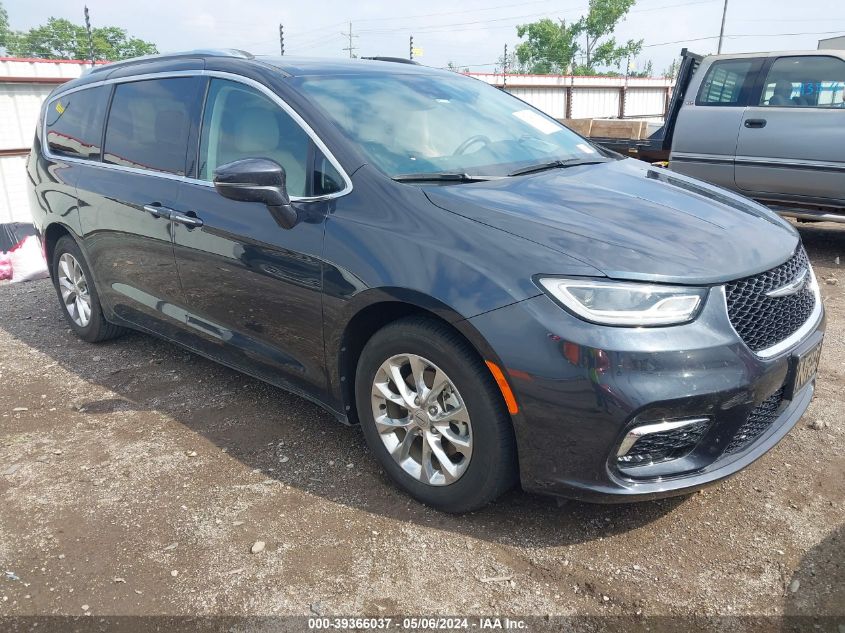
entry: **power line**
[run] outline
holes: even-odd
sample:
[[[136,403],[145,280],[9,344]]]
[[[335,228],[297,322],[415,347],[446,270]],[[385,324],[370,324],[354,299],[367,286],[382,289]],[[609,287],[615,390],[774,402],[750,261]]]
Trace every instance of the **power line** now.
[[[830,35],[841,34],[845,35],[845,31],[841,30],[829,31],[799,32],[791,33],[766,33],[744,34],[733,34],[723,35],[726,38],[771,37],[802,36],[811,35]],[[718,39],[720,35],[714,35],[702,37],[685,39],[658,43],[644,44],[642,48],[648,48],[660,46],[682,44]],[[498,66],[498,62],[491,62],[487,63],[470,64],[460,63],[454,63],[455,67],[473,68],[482,67],[494,67]],[[440,67],[444,69],[449,67]]]
[[[362,29],[358,33],[383,34],[390,34],[400,31],[410,31],[431,33],[444,31],[455,32],[475,29],[457,29],[453,27],[486,25],[499,22],[556,16],[568,11],[587,11],[590,7],[578,4],[552,11],[488,19],[463,22],[443,23],[424,26],[381,28]],[[631,9],[628,13],[638,13],[704,4],[711,4],[721,0],[692,0],[692,1],[658,6]],[[511,28],[516,25],[507,25],[503,27],[491,26],[490,29],[499,28]]]

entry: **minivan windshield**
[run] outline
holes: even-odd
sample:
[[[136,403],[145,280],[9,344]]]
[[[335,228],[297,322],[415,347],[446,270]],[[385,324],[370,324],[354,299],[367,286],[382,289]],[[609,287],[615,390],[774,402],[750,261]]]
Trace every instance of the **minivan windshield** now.
[[[374,165],[392,178],[432,175],[434,179],[456,182],[472,181],[459,175],[483,178],[530,172],[533,166],[557,166],[584,161],[601,161],[605,158],[591,145],[558,122],[505,92],[477,80],[444,74],[362,74],[338,76],[304,76],[297,79],[299,89],[323,110],[351,140],[359,146]]]

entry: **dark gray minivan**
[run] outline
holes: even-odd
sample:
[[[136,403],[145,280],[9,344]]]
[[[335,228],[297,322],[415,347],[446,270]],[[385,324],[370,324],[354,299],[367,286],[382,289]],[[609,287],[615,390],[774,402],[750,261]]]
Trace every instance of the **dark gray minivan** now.
[[[648,499],[688,492],[737,472],[772,448],[803,414],[812,398],[825,321],[818,285],[796,230],[768,209],[723,189],[602,150],[520,100],[481,82],[450,72],[386,61],[259,58],[237,51],[196,51],[110,64],[57,88],[45,102],[27,167],[34,218],[64,315],[72,329],[87,342],[105,341],[128,328],[150,333],[314,401],[345,423],[360,425],[373,455],[396,483],[420,501],[451,512],[478,508],[518,483],[527,490],[599,501]]]

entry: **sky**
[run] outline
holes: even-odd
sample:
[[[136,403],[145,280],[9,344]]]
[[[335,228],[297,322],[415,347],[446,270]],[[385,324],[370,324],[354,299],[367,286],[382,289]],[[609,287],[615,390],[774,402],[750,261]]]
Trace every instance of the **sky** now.
[[[154,42],[162,52],[202,48],[240,48],[255,54],[279,54],[278,24],[284,24],[286,56],[348,57],[350,21],[356,55],[408,56],[409,38],[413,34],[415,47],[423,49],[419,62],[443,68],[450,62],[477,72],[493,72],[506,44],[511,51],[519,42],[515,26],[546,17],[574,22],[586,11],[588,0],[428,0],[424,3],[401,0],[320,1],[248,0],[87,0],[93,26],[120,26],[136,37]],[[818,39],[845,34],[845,0],[729,0],[723,52],[816,49]],[[617,40],[644,39],[643,53],[631,66],[642,71],[650,59],[657,74],[666,69],[684,46],[698,53],[716,52],[724,0],[638,0],[616,32]],[[83,2],[72,0],[0,0],[7,8],[11,27],[20,31],[44,22],[52,15],[83,23]]]

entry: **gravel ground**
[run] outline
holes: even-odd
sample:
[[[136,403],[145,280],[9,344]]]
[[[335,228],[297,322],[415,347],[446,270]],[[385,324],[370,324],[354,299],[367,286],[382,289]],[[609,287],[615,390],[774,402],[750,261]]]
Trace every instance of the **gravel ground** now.
[[[737,477],[686,498],[619,506],[564,503],[515,491],[481,512],[455,517],[424,508],[397,491],[371,459],[358,429],[344,427],[313,404],[147,336],[133,334],[96,347],[77,340],[63,322],[50,281],[0,286],[0,574],[0,615],[138,615],[142,614],[303,615],[418,615],[423,614],[514,615],[830,616],[815,623],[823,630],[845,632],[845,392],[845,300],[845,260],[845,229],[832,225],[801,225],[802,234],[821,282],[828,313],[828,328],[815,399],[805,417],[775,449]]]

